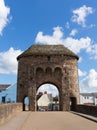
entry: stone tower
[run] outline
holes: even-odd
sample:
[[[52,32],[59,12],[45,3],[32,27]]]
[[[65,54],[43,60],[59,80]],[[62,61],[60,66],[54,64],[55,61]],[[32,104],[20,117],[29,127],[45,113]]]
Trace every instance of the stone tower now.
[[[68,111],[71,109],[75,109],[75,105],[79,103],[79,95],[78,76],[78,65],[77,67],[78,56],[68,49],[62,45],[40,45],[36,44],[34,45],[33,45],[20,55],[17,57],[18,63],[18,67],[17,92],[17,101],[20,102],[24,102],[24,98],[27,97],[29,98],[29,110],[34,111],[36,111],[37,107],[36,100],[36,92],[38,88],[42,85],[46,83],[50,83],[54,85],[58,88],[59,92],[59,103],[60,111]]]

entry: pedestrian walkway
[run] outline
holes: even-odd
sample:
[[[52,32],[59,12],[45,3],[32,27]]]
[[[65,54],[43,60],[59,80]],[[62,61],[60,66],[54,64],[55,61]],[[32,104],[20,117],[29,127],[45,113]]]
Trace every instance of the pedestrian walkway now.
[[[97,123],[82,117],[77,115],[70,112],[21,112],[20,114],[13,118],[11,120],[4,124],[5,125],[0,126],[0,130],[96,130],[97,128]]]
[[[32,112],[26,121],[26,123],[22,126],[21,130],[96,130],[97,128],[97,123],[94,122],[86,119],[77,115],[67,112],[34,112],[34,113]]]

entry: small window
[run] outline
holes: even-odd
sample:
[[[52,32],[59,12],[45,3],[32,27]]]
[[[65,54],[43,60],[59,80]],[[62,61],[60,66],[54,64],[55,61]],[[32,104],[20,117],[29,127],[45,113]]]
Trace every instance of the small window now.
[[[52,60],[51,59],[50,55],[49,57],[48,55],[48,61]]]
[[[86,99],[88,97],[85,96],[84,98]]]

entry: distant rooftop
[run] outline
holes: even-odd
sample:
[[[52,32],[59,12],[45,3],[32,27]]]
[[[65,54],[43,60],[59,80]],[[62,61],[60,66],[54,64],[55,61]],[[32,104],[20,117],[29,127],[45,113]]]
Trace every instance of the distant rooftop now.
[[[60,54],[58,55],[62,54],[65,55],[72,56],[78,59],[78,56],[70,50],[63,45],[46,45],[34,44],[30,47],[20,55],[19,55],[17,59],[22,58],[20,57],[25,57],[33,55],[47,55]]]
[[[0,90],[3,90],[8,88],[11,84],[0,84]]]
[[[92,92],[94,93],[80,93],[80,95],[85,96],[97,96],[97,92]]]

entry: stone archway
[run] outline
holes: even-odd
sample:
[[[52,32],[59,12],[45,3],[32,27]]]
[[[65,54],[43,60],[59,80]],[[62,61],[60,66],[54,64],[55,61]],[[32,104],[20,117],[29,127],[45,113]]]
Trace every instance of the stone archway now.
[[[41,85],[40,85],[37,90],[37,97],[36,95],[37,99],[37,111],[60,111],[60,95],[59,97],[60,93],[57,86],[51,83],[45,83]]]
[[[23,111],[29,111],[29,97],[25,96],[23,100]]]
[[[33,45],[29,48],[19,56],[18,55],[17,61],[18,59],[18,79],[17,84],[18,82],[17,93],[17,100],[18,102],[22,102],[26,94],[29,98],[29,109],[33,111],[36,111],[37,107],[36,102],[36,91],[41,84],[47,83],[51,83],[55,85],[58,89],[60,93],[60,110],[63,111],[69,111],[70,109],[70,101],[71,97],[75,97],[78,104],[79,102],[79,97],[78,78],[78,71],[77,64],[78,56],[66,48],[62,45]]]

